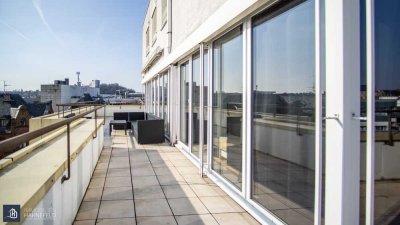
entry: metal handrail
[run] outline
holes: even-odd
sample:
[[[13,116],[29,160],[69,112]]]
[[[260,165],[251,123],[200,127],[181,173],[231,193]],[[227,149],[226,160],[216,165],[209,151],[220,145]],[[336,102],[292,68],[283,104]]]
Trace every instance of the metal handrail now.
[[[81,103],[70,103],[60,104],[56,104],[58,110],[57,111],[57,115],[59,119],[60,117],[60,107],[62,107],[62,116],[64,119],[65,115],[65,107],[70,107],[70,114],[72,114],[73,110],[72,106],[73,107],[78,107],[78,112],[80,115],[81,107],[85,107],[86,110],[86,112],[88,107],[99,106],[104,106],[104,104],[100,104],[93,102],[85,102]]]
[[[67,148],[68,170],[68,175],[62,177],[62,182],[70,179],[70,124],[76,120],[85,117],[85,116],[94,112],[95,114],[95,129],[96,135],[92,137],[97,138],[97,110],[98,110],[106,106],[103,105],[99,106],[95,106],[95,108],[78,115],[68,118],[64,120],[44,127],[33,131],[22,134],[0,142],[0,153],[5,153],[12,149],[16,149],[21,145],[41,136],[64,126],[67,126]]]

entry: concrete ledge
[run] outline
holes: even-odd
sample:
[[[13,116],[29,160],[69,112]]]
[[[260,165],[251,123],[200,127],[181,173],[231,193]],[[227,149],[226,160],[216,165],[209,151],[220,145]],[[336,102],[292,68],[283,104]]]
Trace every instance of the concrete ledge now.
[[[76,210],[79,206],[81,200],[89,182],[103,145],[103,120],[98,119],[97,124],[97,138],[93,138],[95,131],[94,119],[84,119],[71,130],[71,179],[61,184],[61,176],[66,173],[67,165],[66,149],[67,143],[66,133],[62,132],[49,140],[36,148],[31,150],[29,154],[17,161],[0,170],[0,204],[15,204],[21,206],[21,221],[19,224],[23,223],[25,219],[23,213],[34,209],[39,203],[43,202],[49,191],[62,193],[67,196],[73,195],[67,198],[57,197],[60,199],[52,199],[49,207],[57,208],[52,202],[61,201],[74,202]],[[71,224],[75,215],[72,211],[66,216],[64,210],[58,208],[58,213],[55,224]],[[79,168],[84,167],[88,176],[83,179]],[[66,187],[71,187],[71,182],[75,182],[73,190],[67,192]],[[74,191],[81,194],[73,196]],[[11,159],[7,159],[5,163],[9,163]],[[32,220],[25,223],[31,224]]]
[[[3,169],[13,163],[25,156],[29,154],[33,151],[37,149],[41,146],[47,143],[60,135],[65,132],[66,132],[66,128],[62,128],[50,134],[49,135],[42,139],[41,139],[34,143],[18,151],[11,154],[3,159],[0,160],[0,170]],[[71,124],[71,128],[73,128],[77,126],[81,123],[85,121],[85,119],[79,119]]]

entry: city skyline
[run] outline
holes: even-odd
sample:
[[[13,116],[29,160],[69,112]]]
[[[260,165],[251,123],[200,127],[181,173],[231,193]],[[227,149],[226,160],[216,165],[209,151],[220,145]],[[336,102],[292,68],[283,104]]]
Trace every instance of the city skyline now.
[[[73,85],[77,82],[76,72],[80,70],[82,83],[87,85],[93,80],[97,79],[105,83],[113,83],[117,82],[141,92],[140,73],[142,67],[141,54],[141,27],[148,1],[129,1],[125,0],[113,2],[88,0],[89,1],[49,1],[45,0],[15,1],[0,0],[0,42],[1,53],[0,71],[1,89],[3,89],[3,81],[10,85],[6,90],[39,90],[41,84],[48,84],[60,79],[69,78]]]

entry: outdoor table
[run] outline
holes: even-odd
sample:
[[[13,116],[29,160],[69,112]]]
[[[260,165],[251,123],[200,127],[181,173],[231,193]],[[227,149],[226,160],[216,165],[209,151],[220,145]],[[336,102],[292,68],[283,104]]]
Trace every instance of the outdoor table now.
[[[125,120],[111,120],[109,124],[109,127],[110,137],[112,132],[112,127],[115,125],[120,125],[124,126],[125,134],[126,136],[127,132],[127,121]]]

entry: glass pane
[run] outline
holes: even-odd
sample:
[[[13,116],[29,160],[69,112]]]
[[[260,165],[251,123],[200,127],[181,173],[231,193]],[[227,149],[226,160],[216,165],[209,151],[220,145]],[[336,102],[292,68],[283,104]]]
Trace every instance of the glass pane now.
[[[180,125],[180,141],[187,145],[188,145],[188,124],[189,102],[189,72],[188,63],[187,63],[180,65],[181,88],[180,89],[180,120],[181,127]]]
[[[168,106],[168,97],[169,99],[168,92],[169,89],[168,84],[168,72],[163,76],[164,78],[164,104],[163,115],[164,121],[165,135],[168,136],[169,136],[169,123]]]
[[[156,78],[154,81],[154,85],[155,93],[154,100],[155,108],[154,115],[157,115],[158,113],[158,81]]]
[[[204,53],[204,65],[203,63],[204,69],[203,85],[204,83],[203,91],[204,116],[204,120],[203,141],[203,162],[207,162],[207,143],[208,123],[208,64],[209,66],[208,59],[208,50],[205,50]]]
[[[157,79],[158,83],[158,94],[159,92],[158,101],[158,115],[156,116],[162,117],[163,100],[163,81],[162,76],[159,76],[159,79]]]
[[[360,14],[361,16],[360,21],[361,31],[360,40],[361,46],[360,48],[361,52],[360,56],[361,66],[360,70],[361,72],[360,77],[361,81],[360,90],[361,91],[360,96],[360,116],[365,117],[367,116],[366,109],[366,99],[367,101],[366,90],[367,86],[366,83],[366,73],[365,69],[366,65],[366,48],[365,43],[366,45],[365,21],[366,23],[365,16],[365,0],[361,0],[360,9]],[[366,170],[366,140],[365,136],[367,130],[365,121],[360,121],[360,182],[360,197],[359,220],[359,225],[365,225],[365,218],[366,182],[365,178]]]
[[[151,98],[152,104],[151,111],[154,115],[155,110],[154,112],[155,106],[155,100],[156,92],[154,79],[151,83],[152,87],[152,100]]]
[[[375,54],[376,59],[375,90],[375,95],[376,99],[375,104],[375,130],[375,189],[375,224],[387,224],[391,225],[400,224],[400,123],[400,44],[399,40],[400,36],[400,1],[390,0],[388,1],[375,1]]]
[[[199,112],[200,106],[200,59],[199,54],[197,54],[193,56],[192,65],[192,152],[197,158],[199,155],[199,138],[200,132],[199,134],[200,124],[200,110]]]
[[[213,127],[213,160],[212,167],[215,171],[235,185],[237,188],[241,189],[242,177],[242,85],[243,76],[242,71],[243,57],[242,48],[243,44],[242,37],[242,28],[238,27],[221,38],[214,42],[214,64],[213,101],[213,119],[212,123]]]
[[[276,215],[288,224],[313,224],[315,164],[315,48],[314,1],[309,0],[297,5],[292,4],[278,5],[273,11],[265,12],[253,20],[253,92],[252,147],[253,162],[252,179],[252,199]]]

